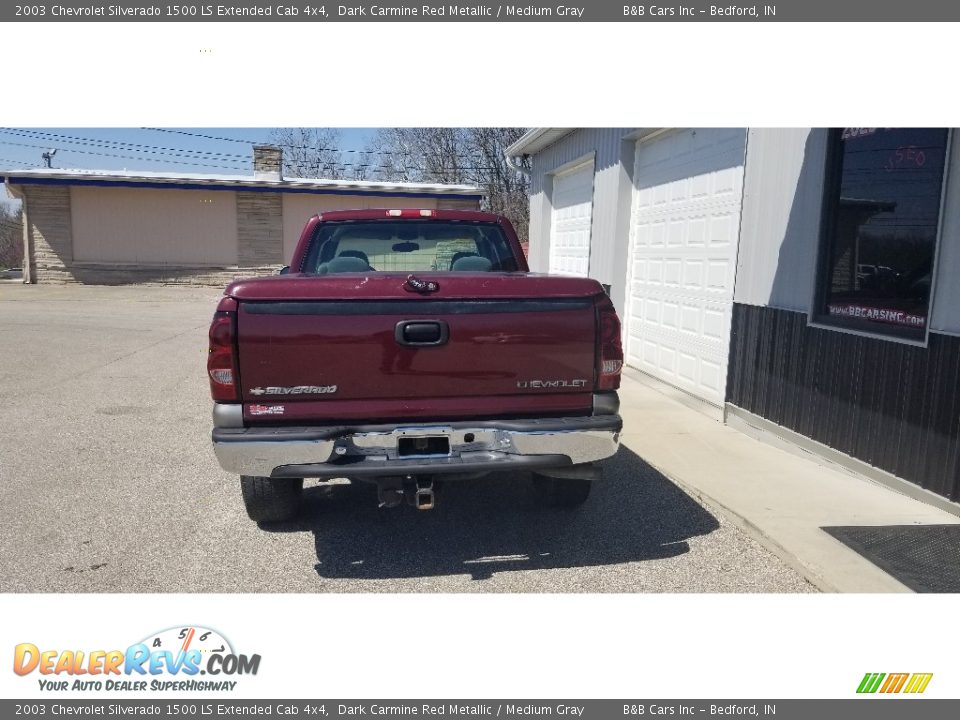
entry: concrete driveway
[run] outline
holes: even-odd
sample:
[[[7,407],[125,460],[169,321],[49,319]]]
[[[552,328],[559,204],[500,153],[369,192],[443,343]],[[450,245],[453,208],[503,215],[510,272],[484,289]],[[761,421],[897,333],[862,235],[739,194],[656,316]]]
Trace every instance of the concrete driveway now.
[[[206,331],[219,291],[212,289],[2,285],[0,289],[0,426],[0,505],[7,514],[0,526],[0,588],[23,592],[482,592],[811,592],[814,587],[758,543],[683,492],[626,447],[608,463],[606,476],[585,506],[574,513],[533,508],[528,478],[521,475],[447,486],[434,511],[377,510],[374,490],[365,485],[307,483],[305,512],[299,521],[260,529],[245,516],[236,478],[221,471],[210,449],[210,403],[205,375]]]

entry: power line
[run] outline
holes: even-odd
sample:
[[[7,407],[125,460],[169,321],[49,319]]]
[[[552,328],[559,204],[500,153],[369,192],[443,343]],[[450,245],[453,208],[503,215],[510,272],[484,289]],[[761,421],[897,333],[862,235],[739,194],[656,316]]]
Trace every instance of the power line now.
[[[0,158],[0,162],[11,163],[17,165],[28,165],[32,167],[40,167],[40,163],[32,163],[28,161],[22,160],[14,160],[6,158]]]
[[[117,150],[124,151],[129,147],[133,151],[168,157],[176,157],[188,159],[217,160],[221,158],[238,159],[249,163],[249,158],[235,154],[188,150],[120,141],[89,138],[26,129],[0,128],[0,133],[40,140],[52,138],[61,142],[106,150]],[[393,171],[406,175],[412,172],[433,175],[443,173],[445,169],[431,171],[383,164],[375,165],[368,162],[339,161],[335,163],[323,163],[317,168],[346,172],[348,167],[373,171]],[[181,162],[103,152],[65,148],[66,152],[151,162],[167,162],[173,164],[224,169],[243,170],[248,169],[229,165],[194,162]],[[492,171],[492,167],[461,165],[445,170],[458,170],[464,172],[479,172]],[[172,132],[217,140],[229,138],[170,130]],[[7,141],[0,143],[22,147],[45,148],[45,146]],[[344,152],[392,155],[396,153],[346,150]],[[286,162],[285,167],[289,169],[298,169],[303,164],[294,162]],[[330,152],[342,152],[333,148],[326,148]],[[310,148],[319,152],[325,149]]]
[[[98,147],[156,154],[173,154],[174,156],[201,157],[201,159],[211,159],[228,158],[230,162],[236,159],[247,162],[251,161],[249,156],[229,153],[157,146],[122,141],[80,137],[25,129],[9,128],[0,128],[0,133],[24,137],[31,139],[44,139],[49,138],[62,143]]]
[[[235,138],[222,137],[171,129],[142,127],[142,130],[166,133],[175,134],[206,139],[239,143],[246,144],[264,144],[263,141],[244,140]]]
[[[147,158],[139,156],[123,155],[118,154],[75,149],[65,149],[65,152],[124,159],[138,160],[146,162],[157,162],[190,166],[237,170],[244,171],[248,169],[240,167],[223,165],[218,165],[195,162],[171,160],[164,158]],[[13,146],[46,149],[48,145],[38,145],[10,142],[12,141],[0,141],[0,145],[9,145]]]
[[[383,155],[409,158],[418,156],[408,151],[363,150],[328,147],[320,147],[312,145],[299,145],[248,140],[203,134],[186,131],[161,128],[150,128],[144,127],[140,129],[151,131],[176,134],[204,139],[249,144],[275,144],[283,149],[296,150],[308,150],[316,152],[325,152],[370,155]],[[473,159],[465,155],[448,155],[447,157],[462,159]]]
[[[251,160],[249,156],[222,152],[168,147],[114,140],[83,137],[22,128],[0,128],[0,133],[9,134],[30,139],[52,139],[69,144],[105,149],[138,152],[166,156],[217,161],[223,159],[227,162],[241,161],[248,164]],[[404,152],[344,149],[329,147],[318,147],[306,145],[280,145],[286,150],[308,150],[312,152],[320,152],[358,154],[367,157],[378,155],[409,159],[415,157],[411,152]],[[147,130],[171,133],[211,140],[238,142],[252,145],[254,141],[176,130],[157,128],[141,128]],[[409,173],[410,169],[406,167],[396,167],[389,165],[373,165],[367,161],[359,163],[340,161],[336,165],[387,170]],[[456,169],[466,171],[492,171],[493,167],[461,165]],[[199,163],[189,163],[197,166],[218,167],[229,169],[246,169],[223,165],[203,165]],[[450,155],[446,158],[453,160],[469,159],[465,156]],[[288,163],[288,167],[295,167],[295,163]],[[105,153],[99,153],[106,156],[112,156]],[[147,158],[131,158],[147,160]]]

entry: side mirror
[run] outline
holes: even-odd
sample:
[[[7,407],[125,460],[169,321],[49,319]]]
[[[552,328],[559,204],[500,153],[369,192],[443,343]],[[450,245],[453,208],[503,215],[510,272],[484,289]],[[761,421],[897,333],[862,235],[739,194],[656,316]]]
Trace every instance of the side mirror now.
[[[279,270],[278,274],[281,275],[285,275],[290,273],[290,267],[288,266],[284,266]]]

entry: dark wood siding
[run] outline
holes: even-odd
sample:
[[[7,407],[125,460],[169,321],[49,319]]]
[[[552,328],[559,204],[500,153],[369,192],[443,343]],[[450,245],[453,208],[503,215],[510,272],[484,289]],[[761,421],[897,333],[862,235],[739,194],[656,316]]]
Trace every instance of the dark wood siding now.
[[[727,402],[956,501],[960,499],[960,338],[931,332],[927,348],[808,326],[806,314],[738,303],[734,305],[727,391]]]

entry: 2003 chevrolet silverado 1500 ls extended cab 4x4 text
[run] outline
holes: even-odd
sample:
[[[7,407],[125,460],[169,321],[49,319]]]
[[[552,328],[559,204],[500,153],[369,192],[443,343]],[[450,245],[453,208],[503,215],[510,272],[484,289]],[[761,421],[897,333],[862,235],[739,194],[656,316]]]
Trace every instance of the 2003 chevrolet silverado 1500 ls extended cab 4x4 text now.
[[[280,521],[297,514],[304,478],[346,478],[376,483],[381,506],[395,506],[406,500],[420,509],[431,509],[439,481],[478,478],[495,471],[532,472],[538,499],[549,505],[574,507],[584,501],[600,471],[597,462],[616,453],[622,424],[617,393],[623,359],[618,316],[596,280],[530,273],[515,232],[507,219],[489,213],[447,210],[366,210],[327,212],[309,219],[290,264],[279,276],[236,281],[226,288],[209,331],[208,371],[213,400],[213,447],[223,469],[239,475],[247,513],[255,521]]]

